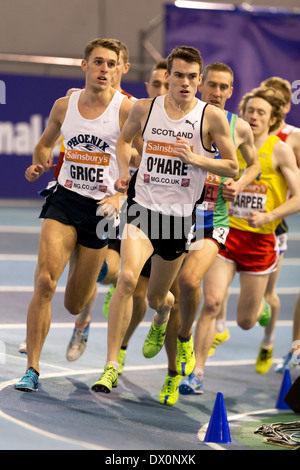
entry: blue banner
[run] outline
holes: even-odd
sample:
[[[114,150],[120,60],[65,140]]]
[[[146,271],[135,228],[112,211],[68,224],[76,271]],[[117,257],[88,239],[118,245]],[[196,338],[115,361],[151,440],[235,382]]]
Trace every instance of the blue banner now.
[[[293,89],[293,97],[292,108],[287,117],[287,123],[300,127],[300,14],[290,12],[251,7],[251,11],[238,7],[231,10],[207,10],[180,8],[173,5],[166,5],[165,44],[165,55],[169,54],[173,48],[183,45],[195,47],[200,50],[204,62],[204,66],[214,62],[223,62],[230,66],[233,70],[235,78],[233,95],[227,103],[229,111],[238,113],[238,105],[243,95],[259,85],[264,80],[272,76],[279,76],[289,81]]]
[[[1,173],[0,198],[25,198],[30,199],[40,197],[38,192],[46,186],[53,177],[53,172],[45,173],[34,183],[28,182],[24,176],[27,167],[31,164],[33,150],[45,127],[49,114],[54,103],[58,98],[63,97],[70,88],[81,88],[84,84],[84,80],[68,78],[45,77],[16,75],[0,75],[0,151]],[[125,83],[126,91],[139,98],[147,96],[144,83]],[[59,144],[54,151],[54,163],[58,162]]]

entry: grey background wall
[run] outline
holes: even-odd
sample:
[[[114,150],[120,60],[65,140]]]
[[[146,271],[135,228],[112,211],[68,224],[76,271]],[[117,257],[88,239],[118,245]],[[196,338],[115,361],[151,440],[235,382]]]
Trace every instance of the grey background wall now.
[[[85,44],[95,37],[115,37],[126,43],[130,51],[131,69],[125,80],[131,81],[140,80],[142,71],[152,66],[154,61],[152,57],[141,45],[141,32],[147,32],[146,38],[149,42],[154,54],[164,55],[164,34],[163,19],[165,3],[174,3],[169,1],[157,0],[50,0],[1,0],[0,21],[0,54],[17,54],[81,58]],[[46,75],[61,75],[82,76],[78,67],[57,67],[49,65],[38,65],[0,59],[0,71],[8,73],[34,73]],[[300,0],[270,0],[257,0],[255,4],[267,6],[291,8],[300,8]],[[218,0],[222,3],[229,3],[225,1]],[[233,2],[239,4],[243,2]]]

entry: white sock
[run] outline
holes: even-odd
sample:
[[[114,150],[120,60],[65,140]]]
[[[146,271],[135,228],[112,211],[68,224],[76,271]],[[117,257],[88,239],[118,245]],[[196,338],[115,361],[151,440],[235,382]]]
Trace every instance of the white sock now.
[[[110,364],[114,366],[113,367],[117,370],[119,370],[119,366],[118,362],[112,361],[108,361],[105,365],[105,367]]]
[[[265,335],[262,341],[261,346],[266,349],[269,349],[274,343],[274,334],[270,335]]]
[[[216,329],[217,333],[223,333],[225,331],[226,327],[226,320],[216,320]]]

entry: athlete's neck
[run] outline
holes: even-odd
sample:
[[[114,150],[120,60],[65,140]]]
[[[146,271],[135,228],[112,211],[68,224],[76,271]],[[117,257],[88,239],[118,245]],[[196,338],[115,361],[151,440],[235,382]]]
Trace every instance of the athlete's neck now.
[[[270,136],[270,134],[266,131],[258,136],[254,135],[254,144],[257,150],[259,150],[264,144],[268,139]]]
[[[196,106],[198,100],[195,96],[193,100],[192,100],[188,102],[181,102],[179,103],[169,94],[165,96],[165,109],[168,114],[169,114],[171,118],[176,119],[180,119],[187,114]]]

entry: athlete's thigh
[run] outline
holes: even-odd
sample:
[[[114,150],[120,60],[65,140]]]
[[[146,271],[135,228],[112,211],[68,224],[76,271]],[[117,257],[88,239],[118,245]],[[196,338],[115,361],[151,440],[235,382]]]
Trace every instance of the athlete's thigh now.
[[[122,237],[120,254],[121,258],[121,272],[130,271],[137,280],[146,262],[153,252],[153,247],[151,242],[149,239],[140,229],[129,224],[128,223],[125,227]],[[129,230],[126,230],[128,226]]]
[[[36,269],[35,278],[36,279],[42,274],[49,274],[52,280],[57,281],[63,272],[67,264],[76,245],[77,237],[76,231],[73,226],[64,224],[52,219],[44,219],[42,223],[39,245],[38,257],[38,261]]]
[[[200,281],[208,270],[216,258],[219,251],[218,247],[213,241],[209,239],[202,240],[201,248],[197,249],[190,249],[185,259],[180,275],[181,278],[189,278],[192,274],[194,278],[196,277]]]
[[[206,272],[203,278],[203,293],[205,298],[215,299],[214,300],[219,303],[222,303],[226,295],[228,289],[235,275],[236,271],[236,266],[234,262],[228,261],[221,257],[217,256],[210,267]]]
[[[176,259],[171,261],[167,261],[163,259],[158,255],[154,255],[152,258],[151,272],[149,281],[148,290],[148,296],[150,297],[153,295],[160,297],[164,297],[171,288],[180,269],[184,260],[185,254],[183,254]]]

